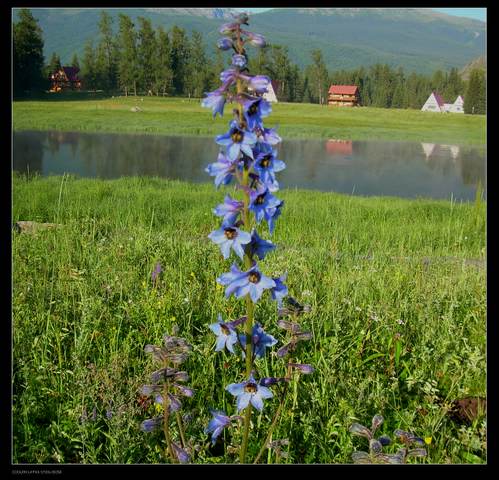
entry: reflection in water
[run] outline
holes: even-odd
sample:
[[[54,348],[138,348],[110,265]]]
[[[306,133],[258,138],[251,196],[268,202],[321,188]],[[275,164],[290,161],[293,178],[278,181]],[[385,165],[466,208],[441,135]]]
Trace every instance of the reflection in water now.
[[[288,168],[279,175],[281,188],[294,187],[363,195],[387,195],[405,197],[453,198],[459,200],[473,200],[478,181],[486,187],[484,149],[451,145],[408,142],[349,141],[332,140],[285,140],[279,148],[279,158],[285,161]],[[14,132],[14,170],[36,172],[43,175],[69,173],[87,177],[113,178],[138,175],[155,176],[199,182],[210,182],[210,178],[203,169],[217,158],[218,147],[211,138],[172,136],[120,134],[90,134],[67,132]]]

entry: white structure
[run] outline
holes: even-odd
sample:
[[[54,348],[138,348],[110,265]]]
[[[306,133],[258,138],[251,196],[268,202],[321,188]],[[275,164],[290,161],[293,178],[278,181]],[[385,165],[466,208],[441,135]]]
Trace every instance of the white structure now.
[[[428,160],[431,155],[432,155],[435,148],[435,144],[433,143],[421,143],[425,156],[426,160]]]
[[[432,92],[431,94],[423,106],[421,110],[424,111],[455,113],[464,113],[464,103],[463,98],[459,95],[453,104],[444,103],[442,98],[437,92]]]
[[[464,102],[463,98],[459,95],[455,101],[454,104],[450,104],[449,110],[448,111],[452,113],[463,113],[464,115]]]
[[[443,100],[440,95],[433,91],[423,106],[421,110],[423,111],[442,112],[444,107],[444,103]]]
[[[269,102],[273,103],[277,103],[278,102],[272,83],[269,83],[267,90],[267,92],[263,94],[263,98]]]
[[[269,83],[267,88],[267,92],[262,95],[263,98],[269,102],[273,103],[277,103],[278,102],[273,85],[271,84],[273,83]],[[255,91],[249,87],[248,88],[248,93],[249,91],[251,93]]]

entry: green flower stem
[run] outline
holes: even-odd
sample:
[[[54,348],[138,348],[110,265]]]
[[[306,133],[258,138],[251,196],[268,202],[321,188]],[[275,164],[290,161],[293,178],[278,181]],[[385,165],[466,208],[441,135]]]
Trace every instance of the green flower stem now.
[[[246,379],[251,374],[253,362],[252,345],[251,339],[253,326],[254,305],[248,293],[246,297],[247,308],[246,333],[247,342],[246,347]],[[246,409],[244,423],[243,438],[240,451],[240,463],[245,463],[251,419],[252,407],[250,403]],[[245,191],[243,205],[243,219],[245,227],[249,231],[251,227],[249,215],[250,194]],[[236,44],[238,53],[243,53],[243,46],[240,34],[240,26],[237,30],[237,42]],[[242,186],[248,186],[249,181],[249,169],[244,166],[242,182]],[[252,265],[252,256],[249,254],[245,254],[244,259],[246,269],[250,269]],[[239,78],[236,82],[237,94],[243,93],[243,87]],[[239,119],[241,124],[244,121],[242,106],[238,104]]]
[[[172,447],[169,429],[169,410],[168,391],[168,387],[166,384],[163,391],[163,407],[164,413],[163,411],[164,416],[163,425],[164,433],[167,445],[167,450],[169,453],[173,463],[176,463],[175,455]]]
[[[286,395],[288,387],[288,383],[284,387],[283,392],[281,396],[281,400],[277,410],[274,415],[271,425],[264,443],[253,463],[256,464],[259,460],[267,448],[269,444],[275,427],[278,419],[286,400]],[[291,367],[288,365],[287,370],[286,378],[291,379]],[[292,363],[292,361],[290,358],[289,362]]]
[[[179,430],[181,440],[182,448],[185,448],[187,444],[185,437],[183,422],[179,411],[176,412],[176,417],[177,423]]]

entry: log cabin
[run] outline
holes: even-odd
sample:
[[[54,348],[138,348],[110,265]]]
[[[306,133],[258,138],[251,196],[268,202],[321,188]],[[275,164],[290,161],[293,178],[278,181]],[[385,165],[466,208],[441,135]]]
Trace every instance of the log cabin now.
[[[357,86],[353,85],[331,85],[328,92],[328,105],[335,106],[346,106],[350,107],[359,105],[359,90]]]
[[[76,67],[72,67],[64,66],[57,71],[51,74],[50,78],[51,84],[50,92],[58,92],[69,89],[74,90],[81,90],[81,81],[78,76],[79,69]]]

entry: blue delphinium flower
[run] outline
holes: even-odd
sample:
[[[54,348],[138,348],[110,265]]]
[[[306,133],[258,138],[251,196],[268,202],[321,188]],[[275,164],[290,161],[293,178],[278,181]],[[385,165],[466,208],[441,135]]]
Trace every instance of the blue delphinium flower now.
[[[274,207],[265,211],[265,219],[267,220],[269,228],[270,233],[272,234],[275,228],[275,222],[280,215],[281,214],[281,210],[284,204],[284,201],[280,201],[277,206]]]
[[[258,358],[264,358],[266,350],[264,349],[271,347],[277,343],[277,340],[273,336],[266,333],[258,322],[256,322],[253,327],[251,340],[252,342],[253,354]],[[240,334],[239,338],[242,346],[246,346],[246,335]],[[243,351],[243,357],[245,356],[244,349]]]
[[[253,160],[253,154],[251,146],[256,143],[256,135],[249,131],[241,129],[236,126],[232,126],[228,133],[216,136],[216,143],[225,147],[228,158],[233,161],[237,159],[242,151]]]
[[[171,444],[176,456],[180,463],[185,463],[189,462],[190,458],[189,454],[187,452],[174,442],[171,443]]]
[[[210,176],[214,176],[215,178],[214,182],[217,189],[221,184],[226,185],[231,181],[236,171],[237,163],[227,157],[223,153],[219,153],[217,161],[213,163],[208,165],[205,170]]]
[[[250,243],[251,239],[251,235],[248,233],[241,230],[233,225],[229,225],[223,224],[221,228],[210,233],[208,236],[214,243],[218,244],[225,259],[229,257],[231,247],[237,255],[242,259],[244,258],[244,250],[242,245]]]
[[[224,203],[218,205],[213,211],[215,215],[223,217],[223,222],[229,224],[235,224],[238,216],[239,216],[243,208],[244,204],[243,202],[232,199],[230,195],[227,195],[224,200]]]
[[[262,128],[264,129],[256,128],[256,132],[258,136],[258,143],[265,143],[273,146],[276,145],[282,141],[281,137],[277,134],[276,129],[268,128]]]
[[[263,35],[243,30],[240,31],[248,36],[248,40],[247,41],[253,46],[260,48],[262,48],[266,46],[266,41]]]
[[[265,240],[260,237],[254,228],[251,233],[251,242],[247,246],[252,255],[256,256],[261,260],[263,260],[267,254],[269,252],[275,249],[276,247],[272,242]]]
[[[145,420],[141,423],[141,430],[147,432],[151,432],[161,426],[164,420],[162,416],[159,416],[154,418]]]
[[[268,116],[272,110],[271,104],[261,97],[255,97],[245,94],[238,95],[238,97],[243,107],[243,113],[247,123],[248,128],[252,130],[257,127],[262,127],[262,118]]]
[[[225,97],[220,91],[216,90],[217,91],[206,93],[206,97],[201,102],[202,107],[211,108],[213,112],[213,116],[215,119],[217,112],[223,118],[223,114],[224,108],[226,101]]]
[[[223,23],[219,28],[219,32],[223,35],[228,35],[232,34],[235,30],[239,28],[239,24],[237,23]]]
[[[223,84],[224,87],[226,88],[235,82],[241,75],[239,71],[235,68],[232,67],[225,70],[220,73],[220,79]]]
[[[218,314],[218,322],[210,325],[209,328],[217,335],[216,346],[215,351],[221,351],[226,347],[230,352],[234,354],[233,346],[238,342],[237,332],[235,330],[229,323],[223,322],[220,314]]]
[[[281,201],[270,193],[268,187],[261,185],[259,188],[250,192],[250,204],[249,208],[254,212],[257,223],[260,223],[264,217],[267,221],[275,215],[275,211]]]
[[[217,438],[222,432],[224,428],[231,424],[231,418],[226,415],[224,411],[210,410],[210,411],[213,416],[205,430],[205,433],[211,433],[212,435],[211,439],[213,444],[215,444]]]
[[[266,93],[268,91],[268,87],[271,83],[270,77],[263,75],[256,75],[250,77],[246,80],[250,88],[257,93],[260,94]]]
[[[270,152],[260,152],[255,159],[254,165],[254,169],[260,177],[260,181],[268,186],[270,191],[274,191],[278,190],[278,184],[276,180],[275,173],[283,170],[286,168],[286,164],[282,161],[276,158],[276,152],[273,148]]]
[[[302,373],[306,374],[310,374],[314,372],[314,368],[309,364],[304,364],[288,363],[288,366],[297,370]]]
[[[227,38],[221,38],[223,39],[219,39],[217,43],[217,47],[221,50],[228,50],[232,48],[233,48],[233,43],[231,39]]]
[[[290,381],[290,378],[284,377],[266,377],[259,380],[260,385],[267,387],[270,386],[277,384],[277,383],[288,382]]]
[[[264,289],[269,289],[275,287],[275,282],[270,278],[262,274],[258,269],[256,262],[253,265],[247,272],[243,272],[234,264],[233,264],[229,273],[222,274],[222,275],[216,279],[221,284],[227,287],[225,293],[226,297],[229,297],[233,292],[236,298],[241,298],[249,293],[250,297],[255,304],[263,293]]]
[[[271,295],[272,299],[277,300],[278,308],[281,308],[283,299],[288,294],[288,290],[287,286],[283,283],[287,277],[287,272],[285,274],[277,278],[273,278],[276,285],[271,291]]]
[[[157,262],[155,266],[154,270],[151,275],[151,280],[152,278],[153,283],[156,283],[161,272],[162,272],[162,268],[160,262]]]
[[[249,18],[248,13],[244,12],[242,12],[240,13],[235,14],[233,13],[231,14],[234,19],[234,21],[240,24],[244,24],[248,25],[248,22]]]
[[[244,68],[246,66],[247,62],[247,60],[245,56],[240,54],[234,54],[232,57],[232,65],[240,68]]]
[[[226,390],[237,398],[237,409],[240,411],[246,408],[250,404],[260,411],[263,409],[263,399],[273,398],[273,394],[268,388],[263,386],[256,382],[252,373],[248,379],[249,380],[238,384],[234,383],[227,386]]]

